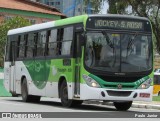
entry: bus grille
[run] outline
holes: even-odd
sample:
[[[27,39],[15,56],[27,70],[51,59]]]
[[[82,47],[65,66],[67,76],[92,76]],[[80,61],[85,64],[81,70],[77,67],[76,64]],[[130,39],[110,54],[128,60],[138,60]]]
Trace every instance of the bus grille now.
[[[107,92],[109,96],[116,96],[125,97],[129,96],[132,92],[133,91],[114,91],[108,90]]]
[[[134,89],[135,87],[135,85],[122,85],[122,89]],[[118,88],[117,85],[107,85],[107,84],[103,86],[106,88],[113,89],[117,89]]]
[[[122,82],[126,83],[130,82],[134,82],[142,78],[143,77],[121,77],[109,76],[105,76],[97,75],[97,76],[105,81],[110,82]]]

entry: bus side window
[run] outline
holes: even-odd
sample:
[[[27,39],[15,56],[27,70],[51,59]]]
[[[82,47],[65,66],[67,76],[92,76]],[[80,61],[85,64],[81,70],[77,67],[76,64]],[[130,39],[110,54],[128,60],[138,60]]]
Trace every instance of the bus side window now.
[[[72,45],[73,35],[73,27],[66,27],[65,29],[64,27],[64,32],[63,36],[62,47],[61,55],[71,55],[72,51],[72,47],[71,49]]]
[[[36,56],[44,56],[45,49],[46,37],[46,31],[41,31],[43,32],[39,32],[38,35],[38,36],[36,44]]]
[[[154,75],[154,84],[157,84],[158,82],[158,76],[156,75]]]
[[[49,52],[47,52],[49,56],[53,56],[57,55],[58,51],[57,46],[57,29],[53,29],[53,30],[48,31],[48,46],[47,51]]]
[[[5,61],[10,61],[10,35],[7,39],[6,49],[5,47],[6,50],[5,51]]]
[[[160,85],[160,74],[158,77],[157,84]]]
[[[59,29],[58,30],[57,37],[58,35],[57,40],[57,55],[61,55],[62,47],[63,36],[64,30],[63,28]]]
[[[32,58],[34,55],[34,38],[35,34],[33,33],[29,33],[28,36],[27,44],[26,55],[27,58]]]
[[[18,42],[18,53],[17,57],[19,58],[23,58],[25,54],[25,49],[24,45],[25,47],[25,42],[24,35],[20,35]]]

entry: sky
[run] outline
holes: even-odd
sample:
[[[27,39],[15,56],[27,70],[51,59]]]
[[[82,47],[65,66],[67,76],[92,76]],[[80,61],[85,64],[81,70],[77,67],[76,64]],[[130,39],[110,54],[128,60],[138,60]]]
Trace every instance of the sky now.
[[[102,5],[101,12],[99,13],[103,14],[107,14],[107,10],[109,7],[108,2],[104,1],[104,3]],[[129,14],[133,13],[132,12],[132,7],[130,6],[126,8],[126,10],[128,13]]]
[[[102,3],[102,7],[101,12],[102,14],[106,14],[107,12],[107,10],[109,7],[108,3],[105,1],[106,2]]]

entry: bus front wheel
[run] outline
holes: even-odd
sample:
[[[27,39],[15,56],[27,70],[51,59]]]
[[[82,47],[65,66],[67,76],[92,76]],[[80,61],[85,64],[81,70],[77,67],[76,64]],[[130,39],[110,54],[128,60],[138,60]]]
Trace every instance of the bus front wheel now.
[[[62,105],[66,107],[70,107],[72,104],[72,100],[69,100],[68,97],[68,93],[67,84],[65,80],[64,80],[61,85],[60,88],[60,93],[61,101]]]
[[[76,100],[68,99],[68,90],[66,81],[64,80],[61,85],[60,88],[60,94],[61,102],[64,107],[71,107],[79,105],[80,105],[84,102],[81,100]]]
[[[114,105],[118,111],[126,111],[131,107],[132,103],[132,101],[127,101],[129,102],[114,102]]]

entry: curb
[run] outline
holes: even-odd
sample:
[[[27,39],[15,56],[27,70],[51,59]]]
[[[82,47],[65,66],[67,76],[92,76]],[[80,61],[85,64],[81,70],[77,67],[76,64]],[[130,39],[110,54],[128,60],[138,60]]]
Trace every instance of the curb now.
[[[133,103],[132,106],[134,108],[139,108],[152,109],[156,109],[160,110],[160,105],[150,104],[145,104]]]
[[[160,110],[160,105],[149,104],[145,104],[135,103],[133,102],[131,107],[134,108],[140,108],[151,109],[155,109]],[[94,104],[101,105],[114,106],[113,103],[114,102],[106,102],[92,101],[84,101],[85,104]]]

